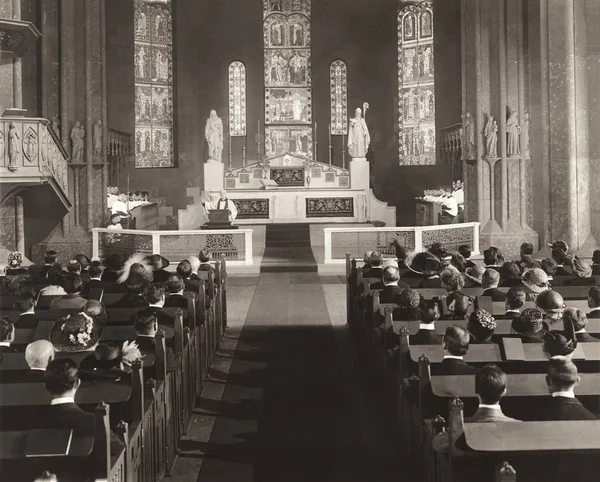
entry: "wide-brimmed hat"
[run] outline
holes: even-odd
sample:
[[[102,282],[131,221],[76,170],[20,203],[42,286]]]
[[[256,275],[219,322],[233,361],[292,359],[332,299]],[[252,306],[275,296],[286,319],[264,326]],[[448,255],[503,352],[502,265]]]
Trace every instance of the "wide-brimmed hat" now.
[[[447,249],[442,243],[436,242],[426,247],[427,251],[432,254],[440,260],[443,260],[450,257],[451,259],[451,256]]]
[[[50,341],[54,346],[56,351],[77,353],[88,350],[96,345],[100,339],[102,334],[102,325],[93,318],[84,313],[77,313],[66,317],[56,322],[53,326],[50,333]]]
[[[479,340],[484,339],[489,339],[496,329],[497,324],[493,316],[485,310],[477,309],[469,315],[467,326],[467,330]]]
[[[564,330],[552,330],[545,334],[544,341],[544,351],[548,357],[561,356],[568,356],[572,354],[576,348],[578,342],[573,324],[571,320],[563,318],[564,326]]]
[[[549,243],[548,246],[553,249],[558,249],[562,250],[565,254],[569,252],[569,247],[567,243],[563,240],[558,240],[551,243]]]
[[[555,291],[551,290],[546,290],[537,297],[535,302],[537,307],[542,310],[546,312],[562,312],[565,308],[564,300],[561,294]]]
[[[549,284],[548,275],[540,268],[534,268],[530,269],[526,269],[523,274],[521,279],[523,284],[530,290],[535,293],[542,293],[550,288]]]
[[[439,274],[444,267],[440,260],[430,252],[421,252],[419,253],[411,253],[407,258],[406,265],[411,271],[424,276],[433,276]]]
[[[484,266],[476,265],[466,269],[464,275],[467,278],[479,284],[483,283],[482,282],[482,277],[486,270]]]
[[[147,256],[147,259],[153,267],[155,269],[165,269],[170,265],[170,261],[165,258],[164,256],[157,254],[152,254],[154,255]]]
[[[590,278],[592,275],[592,267],[588,263],[576,256],[571,259],[570,266],[574,274],[579,278]]]
[[[416,290],[412,289],[404,289],[396,296],[395,301],[400,307],[407,309],[414,308],[418,308],[421,301],[420,294]]]
[[[544,315],[542,311],[536,308],[529,308],[522,311],[520,315],[512,320],[511,328],[518,334],[541,341],[546,333],[548,332],[548,327],[544,320]]]

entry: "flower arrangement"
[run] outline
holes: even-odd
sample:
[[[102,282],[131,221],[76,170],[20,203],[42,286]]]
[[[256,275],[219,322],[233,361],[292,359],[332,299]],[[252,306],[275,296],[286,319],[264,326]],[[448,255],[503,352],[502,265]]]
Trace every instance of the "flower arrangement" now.
[[[69,315],[61,327],[61,331],[66,332],[69,342],[76,345],[86,346],[90,342],[94,324],[93,319],[88,315],[84,313],[80,313],[81,316],[73,316]]]

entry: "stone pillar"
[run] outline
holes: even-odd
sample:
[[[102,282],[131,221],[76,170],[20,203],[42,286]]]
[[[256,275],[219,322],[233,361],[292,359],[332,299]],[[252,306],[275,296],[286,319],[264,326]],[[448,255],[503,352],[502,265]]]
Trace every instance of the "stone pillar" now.
[[[21,58],[17,57],[12,60],[13,66],[13,81],[12,85],[13,89],[13,106],[16,108],[23,108],[22,87],[22,63]],[[21,0],[12,0],[13,8],[13,13],[12,18],[15,20],[21,20]]]
[[[16,250],[25,255],[25,246],[24,223],[24,204],[23,199],[20,195],[15,195],[15,240]]]
[[[461,0],[463,70],[463,115],[469,113],[474,117],[476,136],[477,160],[465,161],[464,167],[466,188],[465,205],[466,220],[481,222],[480,241],[483,250],[490,245],[498,246],[507,256],[517,255],[521,242],[528,241],[537,246],[538,236],[529,226],[530,192],[524,188],[529,178],[530,163],[526,152],[514,153],[507,148],[507,119],[511,113],[516,112],[522,125],[527,102],[527,93],[525,89],[523,9],[522,0]],[[498,128],[497,155],[490,156],[485,147],[485,125],[491,115],[496,120]]]
[[[45,118],[50,119],[59,112],[59,97],[60,87],[59,83],[60,75],[59,40],[58,17],[59,9],[57,0],[46,0],[40,4],[41,12],[41,28],[42,36],[40,40],[41,64],[40,68],[41,76],[41,116]],[[59,137],[61,132],[56,132]]]
[[[590,169],[589,148],[588,87],[586,17],[588,8],[598,10],[594,3],[581,0],[536,0],[529,6],[528,25],[530,32],[531,63],[536,67],[530,80],[532,92],[538,90],[532,123],[539,124],[539,137],[532,137],[532,150],[544,154],[538,161],[541,165],[536,170],[541,177],[534,182],[534,196],[541,202],[534,213],[534,221],[545,226],[542,232],[544,243],[563,238],[575,252],[588,256],[597,244],[591,232]]]

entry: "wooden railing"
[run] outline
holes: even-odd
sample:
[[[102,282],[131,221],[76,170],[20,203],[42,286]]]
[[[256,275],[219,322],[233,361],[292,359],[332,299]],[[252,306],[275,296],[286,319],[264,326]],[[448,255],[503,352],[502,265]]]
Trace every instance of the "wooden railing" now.
[[[0,122],[0,182],[29,184],[50,182],[61,196],[69,203],[68,182],[68,163],[69,157],[55,133],[50,127],[48,119],[21,117],[1,117]]]

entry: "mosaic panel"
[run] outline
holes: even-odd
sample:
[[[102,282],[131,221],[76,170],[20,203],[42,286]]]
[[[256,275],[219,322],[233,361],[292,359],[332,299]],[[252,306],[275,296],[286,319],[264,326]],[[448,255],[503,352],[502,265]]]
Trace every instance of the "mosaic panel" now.
[[[417,5],[410,5],[401,9],[398,15],[398,109],[399,135],[399,165],[434,165],[436,161],[434,56],[433,51],[433,12],[431,2],[423,2]]]
[[[170,167],[174,166],[173,140],[173,80],[171,0],[135,0],[134,7],[134,64],[135,86],[135,164],[137,168]]]
[[[274,13],[281,12],[287,13],[300,12],[308,16],[311,16],[311,0],[263,0],[263,15],[266,17]]]
[[[231,178],[226,178],[225,181],[225,188],[228,189],[235,189],[236,185],[235,179]]]
[[[298,87],[311,85],[311,68],[310,51],[307,49],[272,49],[265,51],[265,63],[264,67],[265,81],[265,86],[270,87]]]
[[[271,158],[287,154],[287,153],[296,155],[300,157],[312,158],[313,134],[311,126],[267,126],[265,138],[267,158]]]
[[[243,174],[240,174],[239,179],[240,184],[249,184],[250,180],[250,175],[247,173]]]
[[[246,70],[245,66],[242,62],[236,61],[230,64],[228,69],[229,87],[229,132],[231,136],[246,136]]]
[[[275,181],[278,186],[293,187],[300,187],[304,186],[304,168],[287,168],[283,167],[281,168],[270,168],[270,175],[271,179]]]
[[[329,173],[325,173],[325,181],[328,182],[334,182],[335,180],[335,174],[331,172],[332,173],[328,172]]]
[[[347,66],[342,60],[335,60],[330,66],[330,91],[331,125],[331,135],[346,135],[348,123],[347,90]]]
[[[247,199],[241,200],[231,199],[237,208],[238,214],[237,219],[269,219],[269,199],[265,198],[266,199]]]
[[[306,218],[332,217],[354,217],[354,207],[353,198],[333,197],[335,198],[306,198]]]
[[[311,100],[311,88],[265,88],[265,122],[268,124],[308,124],[312,123]]]

